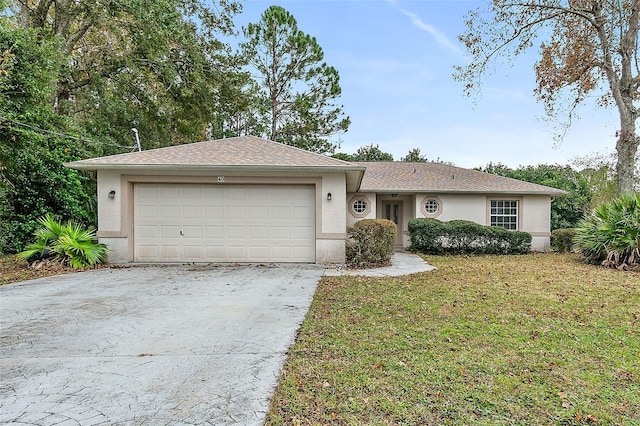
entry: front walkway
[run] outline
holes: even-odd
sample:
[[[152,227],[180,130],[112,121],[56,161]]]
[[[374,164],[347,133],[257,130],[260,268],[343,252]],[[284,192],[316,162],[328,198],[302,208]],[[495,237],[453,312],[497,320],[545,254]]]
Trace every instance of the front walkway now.
[[[392,257],[390,266],[377,268],[365,269],[349,269],[342,266],[334,267],[328,267],[325,271],[325,276],[339,276],[346,275],[351,276],[386,277],[398,276],[430,271],[436,269],[434,266],[430,265],[421,257],[412,253],[402,252],[395,252]]]

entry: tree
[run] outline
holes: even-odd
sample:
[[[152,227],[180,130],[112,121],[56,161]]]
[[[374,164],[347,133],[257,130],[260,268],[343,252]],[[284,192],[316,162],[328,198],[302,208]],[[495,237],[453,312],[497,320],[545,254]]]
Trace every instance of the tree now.
[[[429,162],[428,158],[420,153],[420,149],[418,148],[414,148],[410,150],[406,156],[401,158],[401,161],[406,162]]]
[[[352,154],[342,153],[343,152],[339,152],[331,155],[331,157],[345,161],[349,161],[348,162],[354,161],[353,156]]]
[[[576,107],[594,92],[601,94],[599,104],[605,106],[614,104],[619,112],[620,126],[617,136],[616,149],[618,155],[616,167],[619,193],[633,192],[634,162],[640,140],[636,133],[640,81],[638,63],[638,40],[640,0],[524,0],[520,1],[494,0],[486,11],[471,11],[467,20],[467,30],[460,38],[472,56],[471,62],[466,67],[458,67],[455,78],[466,83],[465,90],[468,95],[475,91],[481,79],[488,71],[490,63],[498,56],[513,58],[533,46],[539,36],[545,40],[540,44],[541,56],[535,67],[537,79],[536,95],[543,103],[549,117],[557,118],[561,112],[560,106],[568,106],[569,121]]]
[[[615,172],[616,156],[614,152],[609,153],[594,153],[575,158],[572,163],[578,170],[580,175],[586,180],[592,194],[590,209],[596,208],[598,206],[612,201],[617,198],[617,188]],[[636,192],[640,192],[640,158],[637,157],[634,180],[634,187]]]
[[[371,144],[366,146],[358,148],[358,149],[352,157],[352,161],[372,162],[387,161],[394,161],[392,154],[388,153],[382,151],[377,144],[375,145]]]
[[[228,103],[221,97],[224,93],[222,84],[231,81],[224,76],[234,70],[228,60],[230,48],[215,38],[219,33],[232,34],[232,15],[239,10],[239,4],[233,0],[217,0],[211,3],[198,0],[158,0],[153,2],[96,0],[57,1],[45,0],[16,0],[8,2],[10,14],[21,27],[35,30],[41,43],[57,42],[57,48],[67,59],[59,73],[50,83],[56,87],[49,100],[56,113],[72,117],[98,139],[115,142],[119,145],[130,145],[131,127],[139,129],[144,148],[150,148],[203,139],[217,106]],[[122,151],[106,149],[104,154]]]
[[[575,228],[589,207],[592,194],[587,181],[580,173],[574,170],[570,166],[552,165],[544,165],[520,167],[516,169],[512,169],[500,163],[489,163],[486,167],[477,169],[485,172],[564,190],[568,192],[566,196],[557,197],[551,205],[551,229]]]
[[[320,153],[333,153],[337,145],[328,139],[331,135],[347,131],[351,120],[343,114],[342,107],[333,103],[341,94],[338,71],[323,61],[324,53],[315,38],[299,30],[295,18],[281,6],[271,6],[262,14],[260,23],[250,23],[243,31],[247,41],[241,44],[241,50],[251,70],[255,72],[262,88],[264,101],[269,107],[269,113],[265,118],[269,130],[266,135],[269,139]]]
[[[224,96],[235,96],[231,85],[240,82],[227,46],[216,40],[215,34],[232,31],[231,15],[240,7],[234,0],[216,0],[213,10],[200,0],[159,0],[155,2],[95,0],[54,1],[48,0],[0,0],[0,251],[19,251],[37,225],[37,218],[49,213],[64,220],[72,219],[91,224],[95,219],[94,176],[62,167],[64,162],[100,155],[124,152],[130,144],[131,126],[139,128],[145,148],[169,145],[203,137],[219,105],[229,105]]]
[[[405,157],[402,157],[400,161],[407,162],[435,162],[445,164],[454,165],[453,162],[445,161],[441,160],[439,157],[434,160],[429,160],[426,156],[421,154],[419,148],[412,148]]]
[[[20,251],[38,225],[37,218],[51,211],[66,220],[72,218],[86,223],[91,222],[91,198],[85,188],[92,185],[88,176],[64,167],[61,163],[86,157],[89,149],[83,139],[66,139],[61,133],[80,133],[78,128],[67,118],[54,113],[48,101],[56,89],[50,83],[58,74],[64,63],[64,58],[58,50],[56,44],[39,41],[37,31],[16,27],[7,17],[0,17],[0,52],[5,52],[6,63],[0,76],[0,252],[15,252]]]

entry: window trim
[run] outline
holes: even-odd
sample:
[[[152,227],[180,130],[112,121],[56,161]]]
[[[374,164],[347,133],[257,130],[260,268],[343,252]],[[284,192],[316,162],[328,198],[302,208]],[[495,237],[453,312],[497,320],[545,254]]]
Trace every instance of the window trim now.
[[[348,210],[351,215],[356,218],[363,218],[369,215],[371,211],[371,202],[368,197],[361,195],[356,195],[351,197],[348,203]],[[360,213],[355,211],[354,206],[356,201],[360,201],[365,203],[366,207],[364,211]]]
[[[522,204],[523,197],[487,197],[487,225],[492,226],[501,227],[508,230],[517,231],[521,231],[522,221]],[[512,215],[492,215],[491,210],[493,202],[498,202],[503,201],[515,202],[517,211],[515,215],[516,221],[516,225],[515,229],[511,229],[500,225],[492,225],[492,217],[515,217]]]
[[[443,208],[443,202],[439,197],[431,195],[427,195],[422,198],[420,205],[420,210],[424,217],[432,218],[436,218],[442,214]],[[438,209],[432,213],[427,211],[425,204],[431,200],[435,201],[438,205]]]

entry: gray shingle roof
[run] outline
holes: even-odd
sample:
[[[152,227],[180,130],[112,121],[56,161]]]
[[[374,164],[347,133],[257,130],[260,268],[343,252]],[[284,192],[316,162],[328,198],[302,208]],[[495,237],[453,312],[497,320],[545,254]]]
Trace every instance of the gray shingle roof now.
[[[265,170],[316,169],[348,172],[349,191],[357,190],[357,185],[362,172],[366,168],[359,190],[363,192],[439,192],[562,195],[566,192],[557,189],[440,163],[374,162],[348,162],[253,136],[238,137],[180,145],[143,151],[82,160],[64,164],[71,168],[88,170],[109,169],[138,169],[155,168],[176,170],[194,168],[203,169],[213,168],[240,168]]]
[[[379,162],[357,162],[367,168],[359,192],[423,192],[494,193],[556,195],[563,195],[567,192],[558,189],[482,172],[439,163]]]
[[[341,160],[260,138],[248,136],[223,139],[187,144],[143,151],[88,159],[69,163],[66,165],[73,168],[93,170],[103,168],[142,166],[175,166],[179,167],[210,166],[225,166],[285,167],[346,168],[355,169],[361,167]]]

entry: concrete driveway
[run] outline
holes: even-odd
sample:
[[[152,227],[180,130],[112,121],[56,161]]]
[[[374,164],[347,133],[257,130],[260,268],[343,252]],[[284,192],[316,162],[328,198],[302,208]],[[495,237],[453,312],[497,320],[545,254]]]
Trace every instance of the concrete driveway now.
[[[48,425],[141,424],[174,424],[257,425],[262,423],[288,349],[305,315],[324,267],[313,265],[190,266],[186,265],[105,269],[0,286],[0,423]]]

